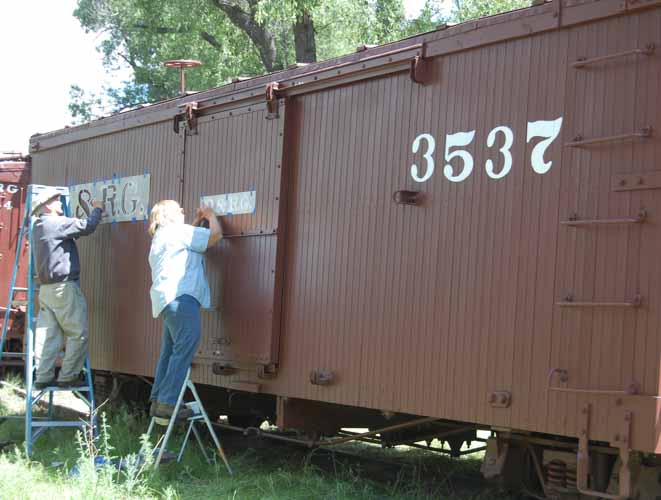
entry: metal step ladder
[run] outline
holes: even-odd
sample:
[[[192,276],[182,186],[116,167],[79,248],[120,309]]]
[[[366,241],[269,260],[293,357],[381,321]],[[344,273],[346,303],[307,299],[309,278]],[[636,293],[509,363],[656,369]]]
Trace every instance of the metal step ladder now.
[[[158,451],[156,459],[154,463],[154,468],[158,468],[163,458],[167,445],[177,421],[176,417],[182,407],[187,407],[193,411],[193,416],[184,421],[188,426],[186,433],[176,460],[179,463],[190,437],[192,431],[206,460],[211,463],[211,459],[206,452],[196,424],[203,422],[206,426],[214,442],[217,451],[224,463],[230,475],[232,475],[232,470],[226,457],[219,439],[206,412],[195,387],[190,377],[191,369],[189,368],[186,373],[186,377],[179,394],[172,416],[168,419],[156,417],[152,417],[147,432],[147,437],[149,438],[156,425],[167,426],[166,431],[156,451]],[[184,397],[188,388],[192,394],[195,400],[184,403]]]
[[[55,187],[39,185],[29,185],[27,191],[24,216],[17,241],[17,248],[10,286],[7,308],[5,310],[0,341],[0,366],[5,358],[23,358],[25,365],[26,405],[25,416],[1,416],[0,421],[10,419],[25,419],[25,444],[27,455],[31,456],[35,440],[50,428],[74,427],[83,430],[91,429],[92,434],[96,437],[97,431],[94,394],[91,368],[88,355],[85,361],[84,368],[86,385],[73,388],[64,388],[56,386],[44,388],[33,395],[35,361],[34,352],[36,318],[35,313],[35,290],[39,290],[34,278],[35,269],[31,245],[32,229],[31,205],[32,199],[45,189],[55,189],[60,193],[64,214],[69,216],[69,189],[65,187]],[[26,293],[26,327],[24,343],[25,353],[4,352],[4,345],[11,310],[14,303],[14,295],[18,292]],[[86,404],[89,410],[89,418],[85,420],[54,420],[54,406],[53,401],[55,392],[71,392]],[[25,241],[28,245],[28,258],[27,287],[17,287],[16,282],[20,264],[20,251]],[[34,408],[46,395],[48,399],[48,417],[34,417]]]

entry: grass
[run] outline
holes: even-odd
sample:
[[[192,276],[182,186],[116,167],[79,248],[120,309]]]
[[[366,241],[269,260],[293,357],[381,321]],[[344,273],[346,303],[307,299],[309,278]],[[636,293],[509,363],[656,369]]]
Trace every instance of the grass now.
[[[100,438],[92,448],[71,429],[51,430],[37,441],[32,459],[28,459],[22,451],[23,421],[10,421],[0,424],[0,443],[14,441],[16,445],[5,446],[0,455],[0,499],[56,498],[61,499],[149,499],[306,499],[418,499],[479,500],[512,498],[498,492],[486,489],[479,475],[479,461],[467,458],[456,460],[412,449],[382,449],[359,443],[342,446],[343,453],[337,454],[272,443],[268,441],[242,438],[235,434],[220,435],[235,473],[229,476],[222,463],[206,464],[194,441],[187,447],[182,463],[164,465],[154,472],[147,463],[119,471],[114,467],[94,468],[92,461],[95,454],[111,457],[134,457],[150,447],[140,440],[149,423],[145,417],[127,407],[107,408]],[[0,415],[22,411],[22,400],[3,384],[0,388]],[[183,436],[181,430],[173,439],[169,449],[177,450]],[[369,460],[355,459],[353,455],[369,456]]]

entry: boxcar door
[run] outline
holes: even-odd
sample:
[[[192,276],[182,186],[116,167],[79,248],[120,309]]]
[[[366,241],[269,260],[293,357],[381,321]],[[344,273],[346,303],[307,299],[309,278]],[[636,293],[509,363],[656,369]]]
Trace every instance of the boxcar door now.
[[[249,106],[220,112],[199,118],[196,129],[187,131],[184,174],[184,200],[186,212],[191,216],[202,203],[212,205],[221,218],[224,239],[207,252],[206,269],[211,291],[211,309],[202,313],[203,331],[196,364],[214,367],[215,375],[239,368],[260,368],[273,369],[278,360],[280,277],[277,250],[280,237],[282,163],[284,126],[284,102],[278,118],[268,119],[265,105]],[[207,370],[208,383],[219,380]]]

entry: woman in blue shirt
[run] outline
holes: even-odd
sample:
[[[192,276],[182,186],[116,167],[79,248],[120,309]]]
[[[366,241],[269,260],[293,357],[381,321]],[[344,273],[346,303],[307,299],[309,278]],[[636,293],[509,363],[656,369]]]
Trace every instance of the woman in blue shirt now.
[[[187,371],[191,364],[199,343],[201,332],[200,308],[210,308],[210,292],[205,273],[204,252],[222,238],[222,232],[218,220],[211,208],[199,208],[192,226],[184,223],[184,211],[175,200],[163,200],[155,205],[150,214],[148,231],[152,238],[149,259],[152,275],[152,285],[150,291],[153,318],[162,317],[164,325],[161,350],[152,390],[150,415],[163,418],[170,418],[172,414]],[[180,410],[176,418],[181,419],[191,416],[190,410]],[[208,220],[209,228],[197,227],[203,220]]]

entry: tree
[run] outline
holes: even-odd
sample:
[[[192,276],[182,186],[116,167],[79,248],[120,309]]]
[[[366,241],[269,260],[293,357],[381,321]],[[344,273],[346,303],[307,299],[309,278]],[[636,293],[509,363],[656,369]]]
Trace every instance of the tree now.
[[[417,19],[406,19],[403,0],[79,0],[74,14],[86,31],[101,34],[102,40],[99,49],[103,55],[105,68],[111,73],[121,65],[129,65],[134,77],[118,89],[104,89],[102,96],[89,95],[81,88],[72,86],[70,108],[75,120],[81,122],[93,116],[171,97],[179,92],[179,74],[162,66],[163,61],[170,59],[197,59],[203,61],[203,66],[187,72],[186,80],[188,89],[201,90],[220,85],[238,76],[252,76],[283,69],[294,63],[309,63],[350,53],[360,44],[382,44],[421,32],[433,30],[442,21],[450,20],[459,22],[527,5],[530,0],[454,0],[450,19],[443,19],[440,0],[428,0]]]
[[[176,95],[179,87],[179,73],[163,68],[162,62],[169,59],[200,59],[205,65],[187,73],[187,88],[199,90],[217,86],[237,76],[252,76],[285,68],[294,63],[308,63],[352,52],[359,44],[388,42],[409,34],[412,24],[418,30],[432,29],[435,24],[433,7],[428,7],[420,18],[411,23],[405,18],[402,0],[101,0],[80,0],[74,13],[86,31],[102,34],[103,40],[98,48],[103,54],[105,67],[112,72],[122,65],[130,66],[134,78],[121,89],[106,89],[104,97],[112,111],[132,106],[145,101],[156,101]],[[76,110],[78,119],[88,118],[90,108],[99,109],[96,95],[92,101],[80,88],[72,89],[71,111]],[[433,6],[437,0],[429,0],[428,4]]]
[[[469,20],[500,13],[530,6],[531,0],[453,0],[453,7],[451,13],[451,20],[454,22],[464,22]]]

